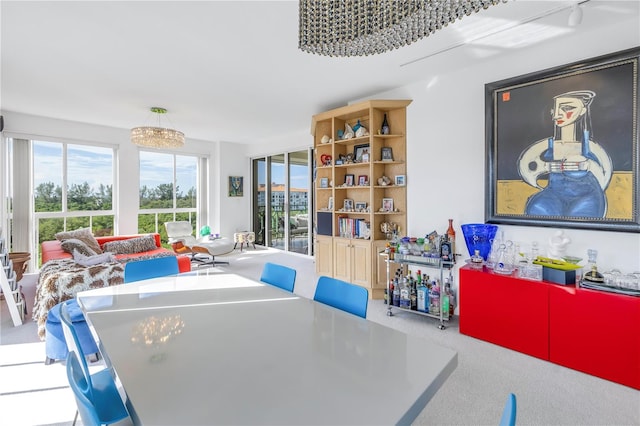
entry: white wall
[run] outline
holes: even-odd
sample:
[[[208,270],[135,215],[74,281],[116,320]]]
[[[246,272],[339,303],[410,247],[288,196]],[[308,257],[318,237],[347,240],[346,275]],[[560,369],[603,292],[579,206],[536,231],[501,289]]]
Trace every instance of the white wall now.
[[[214,167],[218,171],[216,175],[218,179],[212,179],[212,188],[217,188],[218,193],[214,198],[212,213],[218,216],[218,222],[214,221],[220,234],[231,238],[235,232],[249,230],[251,221],[251,195],[250,162],[247,156],[246,145],[222,142],[218,144],[218,150]],[[229,176],[244,176],[243,197],[229,197]]]

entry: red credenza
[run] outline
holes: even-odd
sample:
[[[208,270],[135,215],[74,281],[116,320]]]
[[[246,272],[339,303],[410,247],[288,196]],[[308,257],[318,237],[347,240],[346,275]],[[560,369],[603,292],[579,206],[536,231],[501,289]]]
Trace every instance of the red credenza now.
[[[640,298],[629,296],[543,282],[537,282],[496,274],[486,269],[479,271],[465,266],[460,269],[459,292],[460,315],[459,319],[461,333],[631,387],[640,389]]]

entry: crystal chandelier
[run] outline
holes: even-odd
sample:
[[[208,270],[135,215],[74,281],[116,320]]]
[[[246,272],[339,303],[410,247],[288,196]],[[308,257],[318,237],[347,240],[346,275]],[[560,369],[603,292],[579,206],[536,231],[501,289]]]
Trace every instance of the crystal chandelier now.
[[[507,0],[318,0],[299,0],[299,49],[305,52],[328,56],[366,56],[381,53],[407,45],[425,37],[465,16]]]
[[[166,108],[152,107],[151,112],[158,115],[158,127],[136,127],[131,130],[131,141],[137,145],[156,148],[176,148],[184,146],[185,139],[184,134],[179,131],[161,126],[160,120],[163,114],[167,113]]]

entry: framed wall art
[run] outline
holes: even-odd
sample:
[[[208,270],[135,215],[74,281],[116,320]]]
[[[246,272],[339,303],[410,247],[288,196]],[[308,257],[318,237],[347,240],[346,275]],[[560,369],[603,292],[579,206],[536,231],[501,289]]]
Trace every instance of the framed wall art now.
[[[354,148],[354,154],[355,162],[360,163],[364,163],[369,162],[369,144],[362,144],[360,145],[355,145]]]
[[[487,84],[485,88],[486,130],[486,189],[485,220],[490,223],[607,230],[611,231],[640,232],[639,187],[639,65],[640,47],[605,56]]]
[[[243,176],[229,176],[229,197],[239,197],[243,196]]]

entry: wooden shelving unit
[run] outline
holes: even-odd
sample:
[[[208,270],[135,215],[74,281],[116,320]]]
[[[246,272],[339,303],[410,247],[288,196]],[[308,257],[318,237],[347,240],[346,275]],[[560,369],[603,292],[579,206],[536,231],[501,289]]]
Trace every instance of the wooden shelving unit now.
[[[316,221],[318,225],[315,237],[316,269],[318,274],[327,275],[366,287],[371,298],[383,298],[387,275],[378,273],[380,269],[378,252],[385,247],[386,236],[381,229],[381,223],[390,222],[397,224],[401,233],[407,231],[406,162],[406,109],[411,100],[371,100],[324,112],[313,116],[311,130],[314,139],[315,157],[315,179]],[[343,139],[338,136],[339,131],[346,131],[347,123],[352,129],[359,124],[367,129],[368,135]],[[357,151],[363,152],[366,148],[370,160],[366,162],[349,162]],[[344,210],[346,200],[352,200],[354,208],[366,202],[367,211]],[[393,199],[393,211],[380,211],[385,199]],[[361,231],[366,227],[370,230],[368,235],[353,235],[345,230],[356,228]],[[380,134],[385,114],[390,128],[389,134]],[[389,177],[390,185],[380,185],[377,180],[383,176]],[[392,160],[383,159],[383,149],[391,149]],[[404,176],[405,185],[395,185],[396,176]],[[359,185],[362,176],[367,178],[367,185]],[[353,185],[344,186],[352,177]],[[342,156],[344,164],[335,164]],[[324,163],[329,157],[332,161],[328,165]]]

